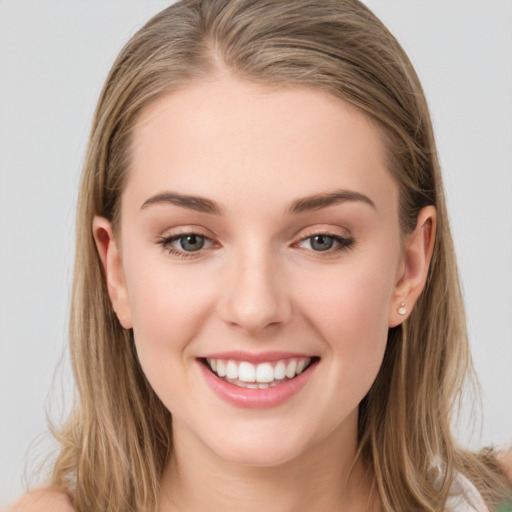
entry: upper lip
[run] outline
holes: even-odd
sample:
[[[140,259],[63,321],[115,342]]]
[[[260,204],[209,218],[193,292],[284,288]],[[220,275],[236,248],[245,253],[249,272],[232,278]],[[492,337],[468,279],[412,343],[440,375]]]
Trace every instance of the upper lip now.
[[[243,361],[253,363],[270,362],[293,358],[311,358],[316,356],[311,354],[294,352],[274,351],[270,351],[254,353],[243,351],[228,351],[226,352],[218,352],[205,354],[200,357],[202,359],[219,359],[226,360]]]

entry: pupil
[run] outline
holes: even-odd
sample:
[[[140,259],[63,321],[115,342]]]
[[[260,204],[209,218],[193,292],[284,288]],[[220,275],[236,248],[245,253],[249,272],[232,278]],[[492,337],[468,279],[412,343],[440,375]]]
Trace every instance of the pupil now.
[[[317,235],[313,237],[312,244],[312,248],[319,251],[324,251],[329,249],[332,248],[334,240],[333,237],[322,235]]]
[[[187,251],[195,251],[199,250],[203,247],[204,243],[204,238],[199,236],[193,235],[187,235],[182,238],[180,243],[183,249]]]

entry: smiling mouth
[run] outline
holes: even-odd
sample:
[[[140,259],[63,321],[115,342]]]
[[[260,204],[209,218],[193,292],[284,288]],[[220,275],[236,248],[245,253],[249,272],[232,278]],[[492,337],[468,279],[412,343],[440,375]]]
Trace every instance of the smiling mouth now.
[[[270,362],[263,362],[256,365],[246,361],[239,361],[222,359],[206,358],[202,360],[206,367],[215,375],[226,382],[242,388],[257,389],[265,389],[279,385],[292,380],[305,371],[318,361],[319,357],[293,357]]]

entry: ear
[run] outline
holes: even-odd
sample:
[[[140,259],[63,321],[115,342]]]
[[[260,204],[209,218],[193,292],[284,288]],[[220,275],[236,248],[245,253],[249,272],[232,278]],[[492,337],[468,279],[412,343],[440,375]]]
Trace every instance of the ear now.
[[[420,211],[415,229],[405,240],[403,258],[390,306],[388,325],[394,327],[402,323],[411,311],[425,285],[434,247],[436,227],[436,211],[434,206],[427,206]]]
[[[99,255],[102,262],[105,274],[107,287],[110,299],[114,310],[122,326],[126,329],[132,328],[132,317],[122,264],[121,255],[113,235],[111,223],[105,217],[95,216],[93,222],[93,233]]]

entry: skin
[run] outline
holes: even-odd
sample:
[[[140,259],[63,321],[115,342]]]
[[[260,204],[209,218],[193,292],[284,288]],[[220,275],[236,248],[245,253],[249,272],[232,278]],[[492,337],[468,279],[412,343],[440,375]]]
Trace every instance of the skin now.
[[[141,365],[156,393],[172,413],[174,450],[162,477],[161,511],[239,511],[242,503],[244,511],[379,510],[378,497],[372,491],[372,475],[357,457],[357,406],[375,380],[383,358],[388,328],[405,320],[397,311],[403,301],[409,314],[425,282],[433,244],[436,211],[430,206],[421,211],[415,231],[405,237],[399,232],[397,187],[386,167],[386,155],[379,130],[369,118],[351,106],[320,91],[307,88],[268,89],[221,74],[208,81],[193,83],[151,104],[141,115],[134,132],[131,167],[122,196],[120,231],[114,234],[107,218],[95,217],[93,231],[105,269],[111,301],[122,325],[133,332]],[[284,403],[271,408],[243,409],[217,397],[204,380],[197,357],[235,349],[250,353],[290,351],[320,358],[303,388]],[[292,214],[286,211],[296,199],[341,190],[354,192],[368,199],[349,199],[326,207]],[[223,214],[205,213],[151,198],[169,192],[204,197],[219,204]],[[190,231],[206,237],[205,247],[186,260],[169,253],[169,248],[185,252],[178,241],[162,246],[161,239]],[[311,236],[325,233],[353,242],[339,251],[337,242],[327,251],[315,250]]]
[[[44,488],[35,490],[25,495],[17,502],[9,507],[8,512],[73,512],[74,509],[71,503],[71,499],[63,492],[55,488]]]

